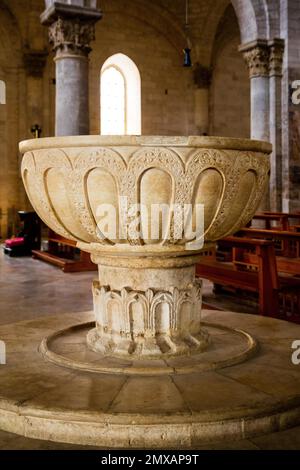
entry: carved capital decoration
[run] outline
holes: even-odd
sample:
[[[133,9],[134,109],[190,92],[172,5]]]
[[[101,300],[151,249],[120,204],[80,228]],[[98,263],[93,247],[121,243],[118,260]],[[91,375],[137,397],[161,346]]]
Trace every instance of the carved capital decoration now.
[[[242,51],[249,70],[249,74],[250,78],[256,77],[269,76],[269,59],[270,53],[269,48],[265,45],[260,45],[258,44],[248,50]]]
[[[53,47],[53,50],[59,54],[64,53],[87,56],[91,50],[90,44],[95,38],[95,29],[94,22],[88,22],[77,19],[67,19],[59,18],[49,26],[49,40]]]
[[[282,76],[282,67],[284,48],[284,39],[276,38],[270,41],[264,40],[258,40],[240,46],[239,51],[243,53],[246,62],[249,70],[249,74],[250,78],[257,77]]]
[[[270,53],[270,59],[269,64],[270,76],[282,76],[282,66],[283,62],[284,46],[284,41],[280,39],[275,39],[275,40],[269,43]]]

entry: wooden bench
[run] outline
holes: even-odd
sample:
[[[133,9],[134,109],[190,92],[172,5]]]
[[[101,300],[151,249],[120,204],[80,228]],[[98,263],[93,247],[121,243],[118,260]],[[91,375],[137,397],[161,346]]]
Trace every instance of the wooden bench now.
[[[282,275],[278,275],[274,244],[271,240],[252,239],[248,237],[227,237],[221,241],[222,244],[233,251],[232,257],[235,262],[229,263],[220,261],[216,259],[203,257],[196,268],[196,272],[197,276],[208,279],[218,285],[231,287],[237,291],[242,290],[258,293],[258,309],[260,314],[280,318],[288,319],[297,322],[300,320],[300,279]]]
[[[33,250],[32,253],[33,258],[42,260],[59,267],[65,272],[75,272],[92,271],[97,270],[97,265],[91,262],[90,254],[79,250],[79,259],[74,259],[74,254],[76,249],[76,242],[72,240],[69,240],[57,234],[51,230],[49,230],[48,247],[48,251],[37,250]],[[63,247],[63,251],[58,250],[60,246]]]
[[[271,240],[275,243],[275,251],[277,255],[287,258],[290,264],[292,258],[300,258],[300,232],[294,231],[272,230],[249,228],[245,228],[238,231],[235,235],[245,237],[258,239]],[[300,276],[300,271],[298,273]]]
[[[258,220],[263,221],[265,226],[264,228],[268,230],[272,229],[279,230],[283,230],[287,231],[291,229],[292,224],[290,224],[290,220],[300,221],[300,214],[295,213],[273,212],[266,211],[255,214],[252,220]],[[272,222],[276,222],[276,227],[272,226]]]

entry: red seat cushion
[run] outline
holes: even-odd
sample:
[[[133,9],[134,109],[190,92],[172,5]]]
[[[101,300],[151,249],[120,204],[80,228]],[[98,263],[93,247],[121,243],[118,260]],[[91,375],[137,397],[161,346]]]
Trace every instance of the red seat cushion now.
[[[8,239],[5,241],[5,245],[8,247],[20,246],[24,244],[24,238],[22,237],[17,237],[12,239]]]

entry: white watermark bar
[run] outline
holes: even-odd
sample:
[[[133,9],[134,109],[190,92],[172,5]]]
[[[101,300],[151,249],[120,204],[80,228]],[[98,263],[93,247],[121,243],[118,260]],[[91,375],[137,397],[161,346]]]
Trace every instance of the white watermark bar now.
[[[300,365],[300,340],[294,340],[291,347],[294,351],[292,354],[291,360],[294,365]]]
[[[96,212],[97,222],[97,237],[102,240],[106,239],[111,240],[147,240],[151,242],[169,241],[173,243],[184,240],[186,250],[200,250],[204,244],[204,204],[153,204],[149,205],[137,203],[132,204],[128,204],[127,197],[120,196],[118,207],[111,204],[100,204],[97,208]]]
[[[292,88],[296,91],[293,91],[291,99],[293,104],[296,105],[300,104],[300,80],[296,80],[291,83]]]
[[[5,365],[6,363],[6,346],[4,341],[0,340],[0,365]]]

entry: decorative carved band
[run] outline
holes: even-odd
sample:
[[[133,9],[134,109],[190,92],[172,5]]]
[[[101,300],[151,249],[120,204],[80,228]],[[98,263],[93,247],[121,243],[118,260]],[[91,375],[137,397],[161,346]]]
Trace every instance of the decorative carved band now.
[[[133,147],[127,163],[115,148],[107,148],[103,147],[79,149],[78,154],[68,158],[65,149],[42,149],[38,151],[27,152],[22,161],[22,173],[26,188],[30,178],[31,193],[35,195],[33,202],[35,209],[54,231],[67,238],[71,238],[81,242],[101,244],[106,247],[112,246],[115,251],[115,244],[123,242],[119,239],[99,238],[96,219],[91,213],[89,202],[95,197],[92,192],[86,191],[86,178],[99,168],[104,171],[111,180],[111,189],[115,202],[121,197],[126,199],[129,207],[135,204],[152,190],[141,186],[145,174],[153,168],[162,170],[164,175],[163,181],[173,181],[169,191],[170,210],[172,204],[193,204],[201,183],[201,174],[205,174],[215,189],[215,198],[211,199],[214,209],[213,216],[208,221],[204,234],[206,243],[210,243],[235,231],[249,222],[265,190],[268,179],[269,158],[262,153],[251,151],[242,151],[192,148],[187,162],[180,147],[175,150],[168,147],[147,147]],[[70,210],[74,222],[70,228],[70,219],[66,220],[57,214],[57,206],[53,204],[55,187],[53,190],[46,184],[50,169],[54,169],[61,177],[67,192]],[[131,221],[130,215],[122,204],[123,198],[117,208],[120,214],[121,226],[125,231],[127,242],[122,244],[122,253],[126,253],[129,246],[138,245],[143,246],[145,238],[141,235],[138,239],[131,237],[128,228]],[[184,246],[186,242],[173,236],[180,231],[180,221],[170,215],[168,224],[170,236],[164,238],[160,236],[160,244],[148,245],[148,249],[159,246],[164,247]],[[255,181],[247,190],[251,191],[248,202],[239,206],[238,199],[239,190],[245,192],[244,182],[249,176],[251,180],[255,174]],[[229,217],[232,206],[237,208],[234,217]],[[187,241],[194,241],[196,236],[192,235]],[[231,223],[233,218],[236,222],[235,226]],[[220,176],[216,181],[216,174]],[[196,253],[191,251],[191,256]]]
[[[112,290],[106,286],[101,286],[97,280],[93,283],[94,308],[96,319],[96,327],[88,336],[88,342],[92,349],[105,353],[122,354],[135,354],[139,356],[158,356],[164,354],[180,354],[190,350],[201,350],[207,342],[205,335],[201,330],[200,323],[201,301],[202,303],[201,290],[202,282],[198,279],[186,289],[180,289],[173,287],[167,290],[148,289],[144,291],[138,291],[127,287],[120,290]]]
[[[49,26],[49,41],[53,46],[53,50],[59,53],[68,53],[87,56],[91,50],[90,44],[95,38],[95,29],[94,22],[88,22],[77,19],[65,19],[59,18]]]
[[[256,46],[244,52],[244,58],[248,66],[250,78],[261,76],[269,76],[269,57],[270,55],[269,48],[265,46]]]

